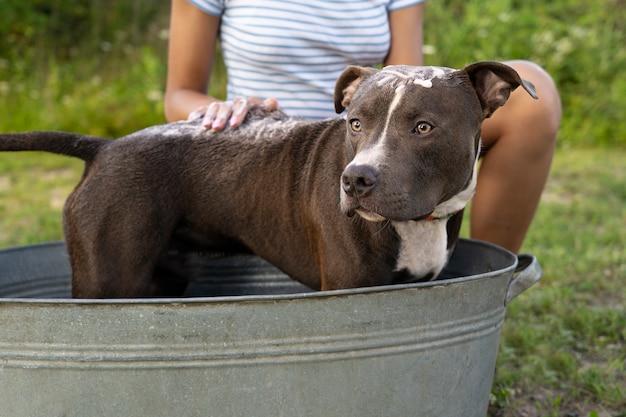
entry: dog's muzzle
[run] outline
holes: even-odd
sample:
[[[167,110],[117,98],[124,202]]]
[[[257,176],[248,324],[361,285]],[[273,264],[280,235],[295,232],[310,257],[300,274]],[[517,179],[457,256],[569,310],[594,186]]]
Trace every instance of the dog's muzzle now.
[[[341,178],[341,186],[343,193],[341,201],[343,211],[350,217],[357,214],[366,220],[373,221],[384,221],[384,217],[364,206],[364,201],[373,192],[377,185],[379,174],[375,168],[369,165],[349,165],[344,171]]]
[[[359,198],[363,198],[368,196],[376,186],[379,174],[377,170],[373,167],[368,165],[349,165],[344,171],[342,175],[342,190],[350,197]]]

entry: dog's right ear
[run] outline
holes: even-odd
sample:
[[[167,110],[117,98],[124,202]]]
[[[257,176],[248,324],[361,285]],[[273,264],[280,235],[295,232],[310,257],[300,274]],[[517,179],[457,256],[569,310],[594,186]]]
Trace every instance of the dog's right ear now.
[[[534,85],[529,81],[521,79],[519,75],[514,69],[507,65],[497,62],[478,62],[467,66],[463,69],[468,75],[482,105],[484,115],[487,119],[494,113],[496,109],[504,105],[507,101],[511,92],[520,86],[534,99],[538,98]]]
[[[374,68],[370,67],[350,66],[345,69],[336,82],[334,93],[334,98],[335,112],[340,113],[349,107],[351,101],[354,93],[358,85],[364,78],[378,71]]]

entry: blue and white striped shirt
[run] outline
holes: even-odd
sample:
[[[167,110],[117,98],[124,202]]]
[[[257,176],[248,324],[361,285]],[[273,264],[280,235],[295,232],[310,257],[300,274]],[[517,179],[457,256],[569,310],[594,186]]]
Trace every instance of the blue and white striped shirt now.
[[[334,84],[347,65],[375,65],[381,63],[387,55],[390,45],[388,15],[390,11],[420,3],[425,0],[188,0],[204,12],[221,17],[220,40],[228,78],[227,92],[228,98],[256,96],[262,98],[275,97],[281,106],[288,114],[311,119],[321,119],[335,116],[333,101]]]

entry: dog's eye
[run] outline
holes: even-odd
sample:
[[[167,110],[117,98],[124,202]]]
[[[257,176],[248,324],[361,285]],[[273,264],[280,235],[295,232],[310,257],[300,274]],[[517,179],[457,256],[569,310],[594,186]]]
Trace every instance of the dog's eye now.
[[[350,126],[352,130],[356,132],[360,132],[362,128],[362,126],[360,120],[356,119],[352,119],[350,122]]]
[[[419,122],[416,127],[415,126],[414,132],[421,135],[429,133],[432,129],[431,125],[425,122]]]

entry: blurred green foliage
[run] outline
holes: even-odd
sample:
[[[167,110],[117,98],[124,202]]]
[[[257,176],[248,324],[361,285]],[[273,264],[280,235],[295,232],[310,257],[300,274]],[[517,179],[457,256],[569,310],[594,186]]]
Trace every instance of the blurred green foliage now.
[[[562,128],[560,134],[561,145],[626,145],[626,120],[624,111],[626,103],[626,21],[624,12],[626,4],[625,0],[602,0],[582,3],[576,0],[556,0],[547,2],[542,0],[495,0],[487,1],[434,0],[427,3],[425,25],[425,43],[432,46],[426,60],[427,64],[459,67],[473,61],[486,60],[529,59],[544,67],[553,77],[560,91],[564,110]]]
[[[0,55],[8,59],[35,60],[53,56],[64,59],[84,57],[85,52],[89,58],[94,58],[99,50],[110,50],[114,44],[129,43],[136,45],[146,42],[150,43],[154,34],[155,24],[161,28],[166,21],[169,10],[169,1],[159,1],[133,0],[128,1],[112,0],[30,0],[26,2],[21,0],[1,0],[0,5],[0,40]]]

